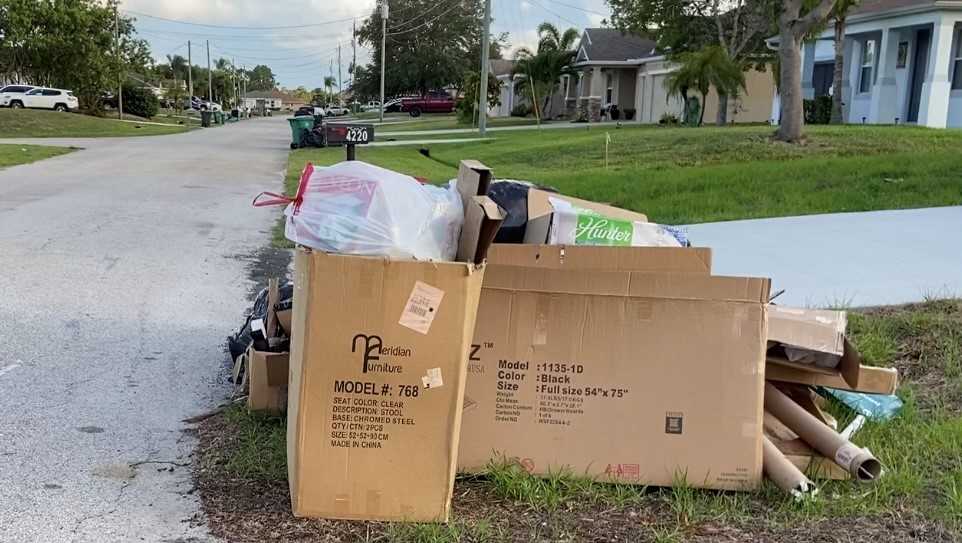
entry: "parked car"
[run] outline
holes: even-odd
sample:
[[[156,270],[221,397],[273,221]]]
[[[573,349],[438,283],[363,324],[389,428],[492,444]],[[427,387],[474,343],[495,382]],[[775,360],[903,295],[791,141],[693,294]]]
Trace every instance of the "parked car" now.
[[[199,97],[194,96],[190,98],[190,104],[184,109],[193,109],[199,111],[222,111],[221,105],[215,102],[206,100]]]
[[[58,111],[69,111],[79,107],[79,101],[72,91],[45,87],[39,87],[30,90],[21,96],[10,99],[10,107],[16,108],[23,107],[41,109],[50,109]]]
[[[384,110],[386,113],[397,112],[401,112],[401,105],[402,99],[392,99],[385,102]]]
[[[328,115],[335,116],[347,115],[350,111],[348,109],[342,106],[338,105],[331,105],[326,108]]]
[[[13,85],[7,85],[1,88],[0,89],[0,106],[5,107],[23,107],[22,95],[37,87],[30,85],[23,85],[15,84]],[[19,102],[17,106],[12,106],[11,103],[15,101]]]
[[[455,107],[455,101],[446,93],[430,93],[421,97],[403,98],[401,102],[401,111],[408,112],[411,117],[418,117],[423,113],[450,113],[454,111]]]
[[[365,112],[372,111],[380,111],[380,101],[370,101],[360,106],[360,109]]]

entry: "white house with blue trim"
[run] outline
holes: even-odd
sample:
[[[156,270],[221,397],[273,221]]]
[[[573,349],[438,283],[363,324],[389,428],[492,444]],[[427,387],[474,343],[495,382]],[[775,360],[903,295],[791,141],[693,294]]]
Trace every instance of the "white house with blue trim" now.
[[[843,113],[847,122],[855,124],[887,124],[906,123],[937,128],[962,127],[962,0],[864,0],[848,17],[844,47],[844,72],[842,89]],[[830,24],[819,38],[803,46],[802,76],[804,97],[808,99],[833,93],[834,49],[834,30]],[[777,99],[771,117],[777,121],[779,115]]]

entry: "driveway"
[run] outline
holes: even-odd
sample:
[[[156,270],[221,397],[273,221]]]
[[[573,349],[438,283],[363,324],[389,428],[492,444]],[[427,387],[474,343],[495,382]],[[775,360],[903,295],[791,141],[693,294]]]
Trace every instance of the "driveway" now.
[[[275,213],[249,207],[257,191],[281,188],[290,134],[284,119],[264,119],[170,136],[92,140],[16,140],[23,142],[80,145],[87,150],[0,171],[0,253],[4,269],[0,281],[0,532],[0,541],[205,541],[207,532],[190,521],[200,511],[187,464],[194,442],[181,419],[207,412],[224,398],[225,336],[239,323],[252,285],[247,275],[258,250],[268,244]]]
[[[713,248],[713,269],[716,274],[765,276],[773,278],[773,292],[786,289],[777,303],[807,307],[847,306],[858,307],[911,303],[933,298],[962,297],[962,253],[959,249],[958,233],[962,231],[962,207],[938,208],[816,215],[798,217],[699,224],[687,227],[693,244]]]

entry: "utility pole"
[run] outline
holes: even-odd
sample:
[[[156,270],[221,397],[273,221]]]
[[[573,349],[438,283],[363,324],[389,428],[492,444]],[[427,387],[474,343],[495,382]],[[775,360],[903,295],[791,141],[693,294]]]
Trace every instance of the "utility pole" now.
[[[382,35],[381,46],[381,67],[380,88],[380,121],[382,124],[384,120],[385,86],[385,60],[386,38],[386,25],[389,14],[388,0],[381,0]]]
[[[231,63],[232,82],[233,100],[233,107],[236,108],[238,107],[238,85],[236,69],[236,65],[235,63],[236,59],[232,56]]]
[[[193,93],[192,72],[191,46],[190,39],[188,41],[188,100],[188,104],[192,104]]]
[[[342,68],[341,45],[338,41],[338,79],[339,99],[339,103],[343,97],[342,76]]]
[[[118,67],[118,118],[122,120],[123,118],[123,99],[122,95],[123,75],[123,70],[120,52],[119,17],[119,9],[115,4],[115,50]]]
[[[208,101],[213,103],[212,86],[212,76],[210,60],[209,41],[210,40],[206,40],[207,59],[208,77]]]
[[[491,15],[491,0],[485,0],[482,43],[479,105],[479,114],[478,118],[479,126],[479,133],[481,137],[485,137],[486,133],[486,122],[487,98],[489,67],[489,52],[490,46],[489,42]]]
[[[356,24],[356,17],[353,22],[352,43],[352,59],[351,82],[352,96],[356,91]]]

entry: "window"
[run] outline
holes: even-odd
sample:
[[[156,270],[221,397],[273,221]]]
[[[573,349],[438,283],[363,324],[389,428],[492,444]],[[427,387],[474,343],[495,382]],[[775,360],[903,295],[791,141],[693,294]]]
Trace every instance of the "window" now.
[[[42,93],[45,96],[58,96],[61,94],[60,91],[52,89],[44,89]]]
[[[605,104],[611,104],[613,97],[613,77],[610,73],[606,75],[606,91]]]
[[[26,93],[29,96],[33,96],[40,95],[43,89],[41,89],[37,88],[39,89],[34,89]]]
[[[962,32],[960,32],[956,39],[956,47],[953,62],[952,90],[962,90]]]
[[[875,54],[876,42],[873,40],[867,40],[864,44],[864,50],[860,72],[859,93],[870,93],[873,83],[873,70],[875,59]]]

